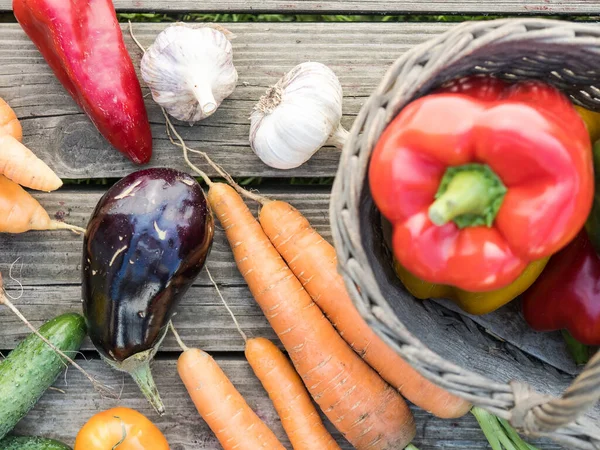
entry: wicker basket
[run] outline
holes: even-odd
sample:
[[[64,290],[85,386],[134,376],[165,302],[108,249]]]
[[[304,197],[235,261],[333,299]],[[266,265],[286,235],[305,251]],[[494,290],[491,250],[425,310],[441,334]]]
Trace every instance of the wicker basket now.
[[[506,19],[493,21],[464,23],[439,36],[412,49],[395,62],[359,113],[343,152],[332,195],[330,210],[333,234],[341,271],[354,302],[362,315],[379,335],[424,376],[444,388],[509,421],[528,435],[549,437],[569,449],[600,449],[600,425],[587,411],[600,399],[600,354],[596,355],[576,379],[560,374],[513,348],[509,356],[505,351],[489,352],[498,343],[468,320],[455,315],[436,303],[416,301],[403,288],[393,271],[389,251],[384,241],[380,216],[374,205],[368,188],[367,171],[370,155],[382,131],[406,104],[444,82],[459,76],[476,73],[487,73],[508,79],[541,79],[558,87],[577,103],[590,109],[600,110],[600,71],[600,26],[549,20],[527,19]]]

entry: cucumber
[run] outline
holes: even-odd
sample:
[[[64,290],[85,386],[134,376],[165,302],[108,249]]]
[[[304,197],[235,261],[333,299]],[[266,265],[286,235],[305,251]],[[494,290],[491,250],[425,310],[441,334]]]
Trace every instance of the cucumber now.
[[[66,366],[62,359],[45,343],[38,337],[32,333],[19,344],[0,364],[0,440],[13,429],[16,424],[29,412],[44,393],[55,381]],[[44,324],[39,330],[40,334],[69,356],[74,356],[73,352],[79,350],[86,334],[86,330],[84,318],[78,314],[68,313],[57,317]]]
[[[7,436],[6,438],[0,441],[0,449],[5,450],[72,450],[70,446],[54,440],[37,437],[27,437]]]

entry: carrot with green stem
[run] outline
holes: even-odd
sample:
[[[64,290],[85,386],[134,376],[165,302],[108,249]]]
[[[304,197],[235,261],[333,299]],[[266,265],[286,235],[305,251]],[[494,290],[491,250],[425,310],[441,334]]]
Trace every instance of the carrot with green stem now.
[[[186,347],[171,322],[170,327],[183,351],[178,361],[177,367],[179,375],[199,413],[209,426],[225,450],[231,450],[245,448],[251,449],[286,450],[270,429],[256,414],[250,407],[213,358],[205,352],[199,349]]]
[[[26,191],[16,183],[0,174],[0,232],[11,233],[21,233],[32,230],[54,230],[65,229],[80,233],[85,233],[85,229],[80,227],[57,221],[50,218],[46,210]]]
[[[269,340],[261,337],[249,339],[240,326],[233,312],[227,303],[207,268],[208,275],[224,305],[231,316],[237,329],[245,343],[245,355],[255,374],[267,392],[281,420],[282,425],[288,436],[294,450],[339,450],[340,448],[325,427],[301,379],[285,355]]]

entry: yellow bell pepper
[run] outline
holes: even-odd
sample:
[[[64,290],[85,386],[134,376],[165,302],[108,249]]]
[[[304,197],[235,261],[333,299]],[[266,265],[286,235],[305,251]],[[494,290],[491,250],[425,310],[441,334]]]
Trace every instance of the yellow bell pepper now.
[[[600,139],[600,113],[588,110],[582,107],[576,105],[575,108],[585,123],[591,138],[591,142],[593,143]]]
[[[466,312],[475,315],[482,315],[492,312],[513,300],[530,287],[542,272],[550,258],[545,258],[529,264],[521,275],[512,283],[502,288],[486,292],[469,292],[452,286],[429,283],[418,278],[403,267],[398,261],[394,260],[394,270],[408,291],[415,297],[422,300],[433,298],[443,298],[450,299]]]

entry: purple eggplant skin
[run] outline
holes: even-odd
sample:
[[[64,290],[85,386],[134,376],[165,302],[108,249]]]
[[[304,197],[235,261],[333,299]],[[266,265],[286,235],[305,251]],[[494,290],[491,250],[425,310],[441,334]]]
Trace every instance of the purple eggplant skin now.
[[[152,349],[160,344],[176,307],[182,297],[202,270],[211,249],[214,231],[214,221],[212,212],[201,187],[195,179],[185,173],[171,169],[155,168],[137,171],[117,182],[100,200],[89,222],[84,241],[82,272],[83,309],[92,342],[104,358],[120,363],[135,355]]]

